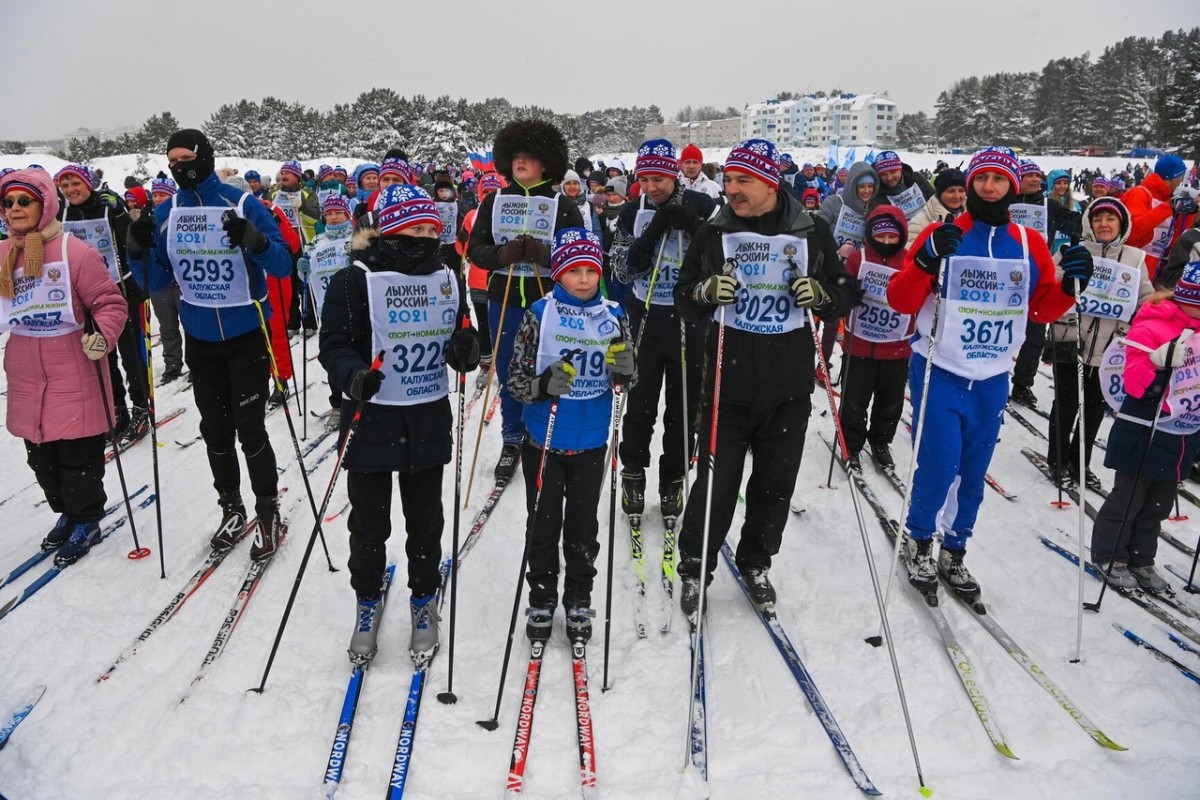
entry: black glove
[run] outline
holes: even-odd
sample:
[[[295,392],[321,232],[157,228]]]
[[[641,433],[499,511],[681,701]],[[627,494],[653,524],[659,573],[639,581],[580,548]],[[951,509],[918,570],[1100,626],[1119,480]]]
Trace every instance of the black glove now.
[[[656,242],[669,228],[669,218],[665,211],[665,207],[657,210],[640,235],[637,237],[638,241],[643,241],[650,245]]]
[[[1059,265],[1063,273],[1061,283],[1062,291],[1071,296],[1075,296],[1075,280],[1081,281],[1081,288],[1086,289],[1094,271],[1094,264],[1092,254],[1081,243],[1073,246],[1061,245],[1060,250],[1060,260]]]
[[[479,335],[473,328],[457,329],[450,337],[447,363],[456,371],[461,373],[470,372],[478,367],[480,360],[480,352]]]
[[[549,246],[531,237],[525,239],[523,260],[529,261],[542,267],[548,267],[550,263],[551,250]]]
[[[373,369],[361,369],[352,376],[349,392],[352,398],[364,402],[369,401],[380,389],[385,376],[381,371]]]
[[[355,206],[353,213],[353,218],[356,223],[363,217],[370,213],[369,205],[364,201]]]
[[[154,221],[151,213],[142,213],[139,218],[131,223],[128,228],[126,245],[130,255],[138,259],[153,248]]]
[[[655,215],[655,220],[662,218],[667,226],[673,229],[682,231],[690,235],[697,229],[702,221],[698,214],[680,203],[671,203],[660,208]]]
[[[577,373],[575,367],[565,360],[559,360],[554,362],[539,375],[539,386],[542,396],[548,396],[559,397],[570,392],[572,383]]]
[[[1081,237],[1083,232],[1082,219],[1082,214],[1068,209],[1063,209],[1059,216],[1057,229],[1061,235],[1066,237],[1073,242],[1078,242]]]
[[[1161,368],[1156,370],[1155,376],[1148,385],[1141,399],[1146,400],[1161,402],[1170,388],[1173,371],[1171,368]]]
[[[508,266],[515,264],[523,260],[523,256],[525,245],[522,237],[517,237],[502,246],[498,255],[498,260],[501,265]]]
[[[935,227],[923,245],[914,255],[914,261],[925,272],[936,277],[939,272],[941,259],[955,254],[962,241],[962,231],[955,225],[951,223],[941,223]]]
[[[1196,199],[1188,195],[1180,195],[1172,199],[1172,206],[1175,213],[1182,215],[1188,215],[1197,213],[1198,209],[1198,205]]]
[[[229,236],[231,245],[236,248],[244,248],[253,254],[262,254],[267,248],[270,242],[249,220],[237,216],[231,212],[227,212],[223,217],[223,228]]]

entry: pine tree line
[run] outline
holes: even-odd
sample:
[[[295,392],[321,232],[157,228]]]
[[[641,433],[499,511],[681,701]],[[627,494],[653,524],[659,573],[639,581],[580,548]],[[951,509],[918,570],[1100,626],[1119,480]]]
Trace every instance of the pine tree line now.
[[[1039,150],[1070,149],[1095,145],[1115,151],[1144,145],[1178,150],[1195,158],[1200,152],[1200,26],[1192,29],[1165,32],[1161,38],[1129,37],[1106,48],[1094,63],[1088,55],[1050,60],[1040,72],[1003,73],[960,79],[937,97],[936,116],[930,118],[922,112],[903,115],[898,123],[898,138],[902,147],[924,144],[966,147],[996,143]]]
[[[375,88],[359,95],[352,103],[336,105],[327,112],[268,96],[260,102],[245,100],[220,106],[203,127],[218,155],[283,160],[294,158],[304,160],[340,156],[377,160],[390,148],[401,147],[415,162],[466,163],[467,153],[487,151],[497,131],[511,119],[530,117],[551,120],[564,132],[572,153],[585,154],[634,150],[640,143],[646,126],[664,121],[658,106],[606,108],[579,115],[560,114],[539,106],[515,106],[502,97],[475,102],[443,96],[431,99],[419,94],[407,99],[390,89]],[[68,160],[85,162],[98,157],[139,152],[164,153],[167,136],[180,126],[168,111],[147,120],[138,134],[109,139],[70,140],[66,146]]]

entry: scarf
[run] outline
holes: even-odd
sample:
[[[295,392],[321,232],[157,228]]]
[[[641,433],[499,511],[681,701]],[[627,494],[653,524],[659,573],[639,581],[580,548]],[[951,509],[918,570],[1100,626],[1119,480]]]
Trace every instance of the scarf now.
[[[24,250],[25,254],[23,268],[25,278],[41,278],[44,261],[44,245],[62,232],[60,223],[55,219],[39,231],[33,231],[22,237],[13,236],[12,245],[8,251],[0,268],[0,296],[12,300],[15,295],[13,276],[18,258],[18,251]]]

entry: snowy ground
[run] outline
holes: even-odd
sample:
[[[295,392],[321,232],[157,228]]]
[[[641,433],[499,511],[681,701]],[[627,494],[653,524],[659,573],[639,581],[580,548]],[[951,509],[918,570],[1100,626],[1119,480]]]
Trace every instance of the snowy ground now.
[[[245,693],[258,683],[313,521],[281,412],[269,419],[292,531],[220,661],[180,703],[242,579],[249,545],[243,544],[177,616],[102,685],[95,680],[170,599],[207,553],[206,538],[219,517],[203,448],[175,446],[196,436],[199,414],[178,382],[158,392],[158,413],[190,409],[159,432],[167,580],[159,580],[153,508],[135,512],[140,538],[155,550],[153,559],[128,561],[129,533],[122,531],[0,623],[0,709],[6,710],[40,682],[49,689],[0,757],[0,791],[11,800],[74,798],[302,798],[318,796],[349,670],[345,650],[353,619],[344,515],[325,530],[338,574],[329,574],[318,544],[264,696]],[[1007,423],[990,473],[1020,499],[1011,503],[989,490],[969,558],[995,616],[1051,677],[1126,753],[1098,747],[960,607],[943,605],[1018,761],[1003,759],[989,743],[925,613],[909,591],[897,582],[889,608],[926,782],[939,798],[1200,797],[1200,770],[1195,761],[1200,688],[1122,638],[1109,624],[1119,621],[1195,668],[1200,661],[1170,644],[1158,622],[1120,597],[1107,595],[1101,614],[1084,619],[1083,664],[1074,665],[1076,588],[1074,567],[1036,542],[1039,531],[1073,542],[1077,512],[1052,509],[1053,490],[1019,452],[1043,444],[1021,427]],[[772,575],[779,592],[779,616],[871,778],[887,797],[917,797],[917,781],[887,656],[861,641],[879,626],[846,480],[822,489],[829,461],[817,433],[831,431],[823,395],[817,393],[795,499],[808,510],[790,519]],[[800,691],[724,567],[719,567],[709,599],[709,795],[716,798],[859,797]],[[491,714],[526,519],[518,477],[462,568],[454,707],[435,701],[447,683],[445,654],[433,666],[415,744],[409,794],[421,798],[500,797],[503,791],[525,662],[524,645],[516,646],[497,732],[488,733],[472,723]],[[600,794],[610,798],[690,798],[704,796],[693,775],[681,775],[686,729],[688,646],[681,617],[669,632],[638,641],[632,628],[632,571],[626,537],[617,530],[610,691],[602,692],[602,621],[589,654]],[[359,708],[339,798],[376,798],[385,793],[412,668],[406,652],[409,625],[403,584],[397,585]],[[568,653],[559,621],[546,658],[525,788],[529,798],[562,798],[578,794],[578,766]],[[0,539],[0,570],[6,571],[30,553],[54,519],[39,499],[19,440],[0,436],[4,484],[0,514],[11,533]],[[498,422],[486,428],[464,532],[484,499],[499,446]],[[148,440],[123,459],[131,487],[152,481]],[[1191,521],[1163,523],[1186,542],[1200,535],[1200,510],[1183,503]],[[866,530],[882,574],[891,552],[873,515]],[[324,409],[326,392],[316,361],[308,364],[312,408]],[[897,516],[901,498],[867,467],[868,479]],[[657,514],[647,514],[648,563],[658,556]],[[333,468],[328,459],[311,478],[318,501]],[[1163,543],[1158,562],[1187,566],[1185,556]],[[449,550],[453,476],[447,473],[444,490]],[[1048,409],[1050,381],[1042,375],[1035,389]],[[106,477],[110,501],[120,495],[115,469]],[[403,575],[403,539],[395,537],[391,549]],[[28,578],[0,591],[1,603],[27,584]],[[894,449],[902,466],[909,452],[901,434]],[[598,510],[606,540],[608,494]],[[481,407],[466,428],[469,451]],[[1093,466],[1111,484],[1098,449]],[[593,600],[603,616],[603,577]],[[346,502],[340,484],[330,508]],[[1073,159],[1078,168],[1104,159]],[[392,518],[403,529],[398,500]]]

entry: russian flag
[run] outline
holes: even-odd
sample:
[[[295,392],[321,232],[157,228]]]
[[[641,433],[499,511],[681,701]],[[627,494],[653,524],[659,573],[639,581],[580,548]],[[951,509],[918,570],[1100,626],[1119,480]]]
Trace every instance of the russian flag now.
[[[494,161],[492,151],[490,150],[485,153],[468,152],[470,162],[473,168],[482,173],[494,171]]]

